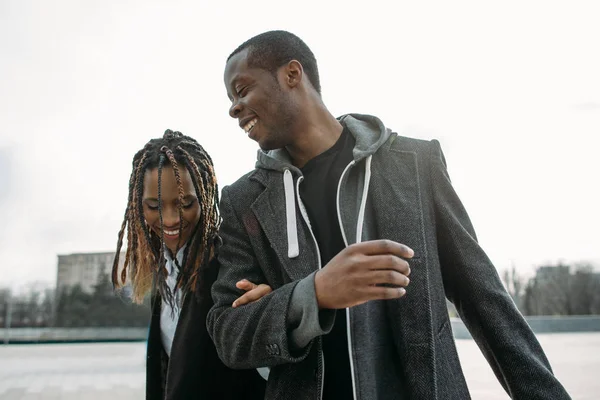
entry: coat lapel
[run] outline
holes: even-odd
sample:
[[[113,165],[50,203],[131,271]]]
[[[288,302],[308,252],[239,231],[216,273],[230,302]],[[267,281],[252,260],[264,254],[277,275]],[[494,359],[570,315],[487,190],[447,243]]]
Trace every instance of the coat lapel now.
[[[299,210],[298,204],[295,204],[296,220],[296,227],[300,252],[299,256],[294,258],[288,258],[288,248],[287,225],[285,203],[285,196],[283,188],[283,173],[270,173],[263,184],[267,185],[264,191],[260,194],[252,205],[252,209],[261,227],[278,258],[290,281],[302,279],[318,269],[317,249],[311,234]]]
[[[166,376],[166,361],[160,335],[160,320],[161,300],[160,295],[156,294],[152,296],[151,302],[152,312],[149,330],[147,346],[146,379],[146,400],[158,400],[164,398],[164,376]]]

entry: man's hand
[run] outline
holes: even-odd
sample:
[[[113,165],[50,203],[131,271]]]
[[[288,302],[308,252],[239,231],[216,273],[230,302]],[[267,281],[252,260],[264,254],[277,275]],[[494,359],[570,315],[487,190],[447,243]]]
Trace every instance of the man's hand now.
[[[232,307],[234,308],[250,303],[257,301],[266,295],[272,292],[272,288],[265,284],[261,284],[257,285],[245,279],[237,282],[235,287],[247,291],[245,293],[233,302]]]
[[[355,306],[371,300],[401,298],[406,292],[405,288],[409,283],[410,268],[408,263],[405,259],[413,258],[414,251],[405,245],[389,240],[375,240],[354,244],[349,246],[336,255],[328,264],[315,274],[315,288],[317,300],[320,309],[339,309]]]

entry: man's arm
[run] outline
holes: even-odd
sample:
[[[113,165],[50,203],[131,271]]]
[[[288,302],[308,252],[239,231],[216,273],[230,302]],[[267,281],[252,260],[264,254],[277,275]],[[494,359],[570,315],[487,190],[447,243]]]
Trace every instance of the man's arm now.
[[[476,341],[503,387],[513,399],[569,399],[569,396],[553,374],[549,363],[537,339],[505,289],[494,266],[479,245],[468,215],[451,184],[443,154],[438,141],[433,140],[431,148],[431,184],[435,206],[438,247],[446,297],[454,303],[460,316]]]
[[[211,290],[214,304],[208,315],[207,326],[221,360],[231,368],[255,368],[302,361],[307,356],[314,338],[328,332],[332,328],[334,316],[333,312],[319,311],[316,301],[313,273],[304,279],[283,285],[255,302],[234,308],[232,304],[243,292],[235,287],[237,282],[246,279],[256,284],[265,283],[271,285],[266,279],[259,265],[248,234],[237,215],[229,199],[228,188],[223,188],[221,203],[221,214],[223,221],[220,231],[223,243],[218,252],[219,275]]]

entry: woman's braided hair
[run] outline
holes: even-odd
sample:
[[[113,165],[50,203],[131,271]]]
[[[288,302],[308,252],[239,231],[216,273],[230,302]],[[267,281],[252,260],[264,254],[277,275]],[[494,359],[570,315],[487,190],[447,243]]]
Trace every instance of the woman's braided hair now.
[[[133,158],[132,171],[129,182],[129,196],[123,222],[118,235],[117,248],[112,271],[112,282],[117,289],[130,282],[133,290],[132,300],[136,303],[142,303],[145,297],[153,288],[173,307],[173,294],[166,283],[167,276],[164,253],[165,249],[162,224],[163,220],[161,206],[161,172],[165,164],[173,169],[179,190],[179,203],[180,225],[182,221],[183,188],[180,175],[179,166],[185,166],[190,174],[200,207],[200,218],[185,249],[181,267],[177,265],[180,272],[177,279],[176,288],[181,288],[183,295],[195,290],[201,277],[201,267],[207,264],[214,253],[214,247],[218,238],[218,229],[221,221],[218,209],[218,186],[212,160],[201,145],[195,140],[176,131],[166,130],[162,138],[150,140]],[[143,185],[145,172],[158,167],[158,196],[161,231],[160,237],[146,225],[143,213]],[[127,247],[123,269],[119,272],[119,258],[126,230],[127,232]],[[172,257],[177,263],[177,257]]]

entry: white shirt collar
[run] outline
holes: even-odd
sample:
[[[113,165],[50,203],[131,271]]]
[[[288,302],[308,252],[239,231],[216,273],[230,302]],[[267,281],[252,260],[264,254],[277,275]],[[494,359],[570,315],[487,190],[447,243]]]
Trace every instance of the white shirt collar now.
[[[165,249],[164,254],[164,256],[166,260],[165,266],[167,270],[169,277],[174,271],[175,264],[173,261],[171,256],[171,252],[167,249]],[[180,266],[182,265],[184,253],[187,243],[186,244],[182,246],[179,250],[177,254],[177,261]],[[174,272],[178,272],[180,271],[176,271]]]

